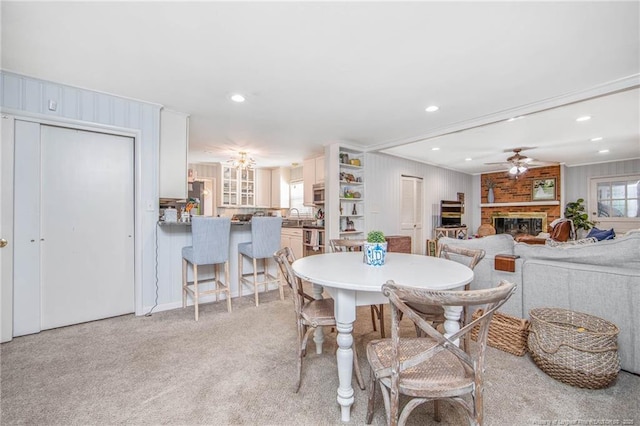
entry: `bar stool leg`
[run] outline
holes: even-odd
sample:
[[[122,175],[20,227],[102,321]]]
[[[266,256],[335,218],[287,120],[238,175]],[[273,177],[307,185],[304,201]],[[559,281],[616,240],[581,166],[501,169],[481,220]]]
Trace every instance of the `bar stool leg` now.
[[[258,287],[258,282],[257,263],[257,259],[253,258],[253,271],[254,283],[253,281],[254,291],[255,303],[256,307],[259,306]]]
[[[242,297],[243,295],[243,281],[242,283],[243,275],[243,255],[240,253],[238,253],[238,297]]]
[[[218,284],[220,279],[220,265],[221,264],[217,263],[213,266],[213,288],[216,292],[216,302],[218,301],[220,297],[220,293],[218,292],[219,288]]]
[[[187,264],[187,260],[183,258],[182,265],[182,307],[184,308],[186,307],[187,277],[187,270],[188,266]]]
[[[198,285],[197,268],[197,264],[193,264],[194,284],[194,296],[195,316],[195,320],[198,321],[199,315],[199,300]]]
[[[224,262],[225,278],[225,282],[226,290],[225,290],[227,302],[228,312],[232,312],[231,301],[231,295],[229,281],[230,280],[229,276],[229,261]]]

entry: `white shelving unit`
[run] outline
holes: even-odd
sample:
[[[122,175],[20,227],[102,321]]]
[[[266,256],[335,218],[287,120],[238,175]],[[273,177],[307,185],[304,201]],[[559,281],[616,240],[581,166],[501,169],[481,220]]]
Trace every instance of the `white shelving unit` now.
[[[338,162],[339,170],[339,192],[338,196],[339,208],[339,232],[340,238],[363,238],[365,229],[364,211],[365,207],[364,160],[364,154],[356,150],[341,147],[339,150]]]

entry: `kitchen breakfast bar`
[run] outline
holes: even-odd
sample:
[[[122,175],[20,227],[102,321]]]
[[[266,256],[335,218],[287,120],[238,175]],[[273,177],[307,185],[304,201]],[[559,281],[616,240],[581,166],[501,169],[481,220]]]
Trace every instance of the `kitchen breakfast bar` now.
[[[170,282],[157,286],[165,292],[158,295],[158,299],[163,306],[163,310],[176,308],[182,306],[181,284],[182,280],[182,248],[192,244],[191,223],[158,221],[157,230],[156,255],[157,271],[157,277],[162,277]],[[230,288],[232,299],[240,295],[238,289],[238,244],[251,241],[251,222],[231,222],[229,250]],[[213,276],[213,265],[203,265],[198,268],[199,281],[205,280]],[[276,276],[277,270],[276,263],[270,261],[268,266],[271,274]],[[207,303],[216,300],[212,294],[201,298],[201,303]],[[252,265],[245,259],[244,267],[245,271],[252,271]],[[244,294],[251,298],[253,289],[244,288]],[[277,285],[271,283],[269,290],[278,289]],[[188,305],[192,305],[193,301],[188,297]],[[192,280],[191,269],[187,279]],[[207,284],[201,284],[204,289]]]

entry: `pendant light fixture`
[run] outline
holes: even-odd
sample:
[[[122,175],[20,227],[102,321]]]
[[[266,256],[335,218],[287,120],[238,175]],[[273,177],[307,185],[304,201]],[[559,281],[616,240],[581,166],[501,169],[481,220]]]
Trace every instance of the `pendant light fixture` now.
[[[256,163],[254,159],[247,156],[247,152],[239,152],[239,158],[231,159],[228,160],[232,167],[236,168],[238,170],[249,170],[254,168]]]

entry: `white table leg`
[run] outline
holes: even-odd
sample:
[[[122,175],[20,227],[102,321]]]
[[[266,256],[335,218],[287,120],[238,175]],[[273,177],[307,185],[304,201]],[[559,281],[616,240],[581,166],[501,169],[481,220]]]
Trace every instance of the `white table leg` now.
[[[338,332],[337,339],[338,348],[336,353],[339,382],[339,386],[337,392],[337,401],[341,408],[341,420],[348,423],[350,419],[350,409],[354,401],[354,390],[351,385],[352,381],[353,367],[353,357],[354,355],[352,347],[353,343],[353,324],[356,317],[355,292],[351,290],[346,290],[338,289],[333,294],[335,306],[336,326]]]
[[[460,330],[460,320],[463,308],[460,306],[444,306],[444,314],[445,318],[444,327],[445,331],[444,335],[448,338],[455,333]],[[455,344],[459,346],[459,339],[456,339]]]
[[[354,390],[351,385],[353,370],[353,349],[352,351],[353,338],[352,333],[353,327],[353,323],[337,323],[337,328],[338,334],[337,339],[338,347],[336,355],[339,380],[340,385],[337,391],[337,401],[341,406],[341,420],[347,423],[350,419],[350,408],[354,401]]]
[[[316,327],[314,333],[314,337],[313,339],[316,345],[316,353],[321,355],[324,340],[324,336],[323,327]],[[316,300],[323,300],[323,287],[314,283],[312,286],[313,295]]]

